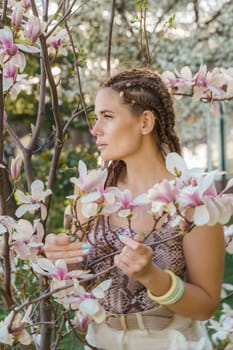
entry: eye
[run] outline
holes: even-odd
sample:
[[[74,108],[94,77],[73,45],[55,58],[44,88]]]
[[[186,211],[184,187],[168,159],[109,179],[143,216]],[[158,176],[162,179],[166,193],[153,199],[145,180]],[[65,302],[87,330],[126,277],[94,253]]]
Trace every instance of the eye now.
[[[105,113],[104,118],[109,119],[113,119],[113,116],[106,114]]]

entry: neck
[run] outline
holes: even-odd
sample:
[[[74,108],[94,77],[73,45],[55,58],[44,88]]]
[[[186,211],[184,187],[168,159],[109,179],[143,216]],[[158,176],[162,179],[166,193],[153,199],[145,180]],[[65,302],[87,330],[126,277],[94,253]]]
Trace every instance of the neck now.
[[[124,160],[126,164],[126,169],[119,179],[118,184],[119,188],[124,189],[129,188],[135,196],[141,193],[145,192],[155,184],[160,182],[165,178],[169,179],[173,178],[171,174],[167,171],[164,158],[160,152],[152,155],[147,154],[144,158],[141,157],[136,159],[132,159]]]

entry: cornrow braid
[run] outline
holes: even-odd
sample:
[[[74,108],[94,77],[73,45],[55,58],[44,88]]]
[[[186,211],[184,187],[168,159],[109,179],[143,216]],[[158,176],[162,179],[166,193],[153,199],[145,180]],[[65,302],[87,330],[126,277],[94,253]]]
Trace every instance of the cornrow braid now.
[[[175,116],[171,97],[165,85],[162,81],[159,75],[147,69],[133,69],[121,72],[111,77],[100,85],[103,87],[110,87],[119,92],[123,103],[129,105],[134,114],[139,115],[145,110],[150,110],[154,113],[156,120],[154,131],[159,147],[164,154],[164,145],[170,151],[181,153],[180,143],[175,131]],[[120,174],[125,166],[123,161],[113,161],[109,168],[109,175],[106,184],[107,186],[116,184]]]

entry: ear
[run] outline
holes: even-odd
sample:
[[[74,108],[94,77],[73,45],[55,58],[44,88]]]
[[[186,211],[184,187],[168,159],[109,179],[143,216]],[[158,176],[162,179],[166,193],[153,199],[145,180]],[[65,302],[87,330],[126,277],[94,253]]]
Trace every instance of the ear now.
[[[141,115],[140,117],[141,119],[141,131],[143,135],[146,135],[152,132],[154,128],[155,122],[155,116],[153,112],[149,110],[145,110]]]

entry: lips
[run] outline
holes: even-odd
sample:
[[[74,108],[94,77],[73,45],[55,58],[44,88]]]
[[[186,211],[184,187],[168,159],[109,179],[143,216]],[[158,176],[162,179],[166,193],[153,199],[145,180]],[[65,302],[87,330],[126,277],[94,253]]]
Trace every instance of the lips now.
[[[98,143],[96,144],[98,148],[106,147],[108,145],[106,144],[102,143]]]

